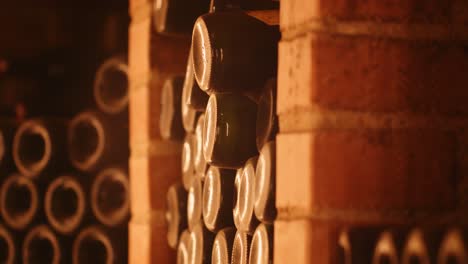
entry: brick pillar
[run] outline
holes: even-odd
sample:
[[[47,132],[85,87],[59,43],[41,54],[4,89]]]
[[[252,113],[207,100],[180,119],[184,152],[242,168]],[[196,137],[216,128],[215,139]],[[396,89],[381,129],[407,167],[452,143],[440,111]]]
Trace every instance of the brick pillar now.
[[[336,252],[337,232],[345,226],[355,224],[377,225],[381,224],[436,223],[456,220],[467,221],[457,214],[463,197],[461,182],[466,182],[466,141],[464,134],[468,125],[468,37],[466,23],[468,19],[468,2],[460,0],[438,1],[425,0],[365,1],[343,0],[290,0],[281,2],[280,19],[282,38],[279,49],[278,103],[277,108],[280,121],[280,133],[277,138],[277,205],[279,212],[278,220],[275,224],[275,263],[333,263]]]
[[[181,143],[164,141],[160,138],[158,124],[160,108],[160,91],[165,77],[174,74],[184,74],[185,70],[189,43],[188,39],[180,38],[156,36],[152,28],[151,12],[152,8],[151,1],[147,0],[130,0],[131,23],[129,31],[129,64],[131,80],[130,103],[130,145],[131,149],[130,166],[131,200],[132,219],[129,225],[129,263],[175,263],[175,251],[169,249],[166,240],[165,208],[166,198],[166,192],[170,185],[180,179],[180,165]]]

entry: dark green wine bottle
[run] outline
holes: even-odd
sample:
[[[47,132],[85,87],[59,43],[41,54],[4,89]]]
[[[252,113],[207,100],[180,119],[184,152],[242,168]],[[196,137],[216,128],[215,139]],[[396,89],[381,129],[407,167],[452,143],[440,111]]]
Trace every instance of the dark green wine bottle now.
[[[187,203],[187,192],[181,184],[174,184],[168,190],[166,198],[167,204],[166,219],[168,226],[167,239],[168,243],[171,248],[177,248],[182,231],[187,228],[187,209],[186,211]]]
[[[211,94],[205,114],[203,147],[205,159],[209,164],[220,167],[231,168],[237,168],[242,167],[249,158],[258,154],[255,141],[256,135],[255,126],[257,109],[257,105],[247,97],[236,94]]]
[[[273,264],[273,243],[274,235],[273,237],[274,232],[273,225],[265,224],[260,224],[255,231],[253,236],[252,241],[250,248],[249,260],[248,264]]]
[[[203,198],[203,217],[205,225],[209,230],[215,232],[225,227],[234,226],[233,219],[232,208],[235,188],[234,187],[236,172],[235,170],[216,168],[218,167],[211,166],[208,170],[204,181]]]
[[[231,11],[227,12],[216,12],[204,15],[198,18],[195,24],[192,37],[193,59],[194,70],[196,79],[201,89],[208,93],[221,92],[249,93],[262,88],[267,80],[276,75],[277,67],[277,44],[280,36],[278,27],[268,25],[240,11]]]
[[[254,191],[255,202],[254,211],[257,218],[262,222],[272,224],[275,219],[277,214],[277,210],[275,206],[276,186],[276,145],[274,141],[271,141],[264,145],[260,153],[255,173],[255,193]]]
[[[212,256],[212,264],[231,264],[231,256],[232,250],[236,229],[232,227],[228,227],[223,229],[218,232],[213,243]]]

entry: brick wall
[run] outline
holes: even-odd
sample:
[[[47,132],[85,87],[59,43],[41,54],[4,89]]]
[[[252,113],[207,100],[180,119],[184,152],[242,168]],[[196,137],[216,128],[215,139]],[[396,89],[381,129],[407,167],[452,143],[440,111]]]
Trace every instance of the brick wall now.
[[[180,165],[181,143],[164,141],[160,138],[158,124],[160,105],[160,92],[163,80],[169,75],[176,74],[184,74],[189,45],[189,40],[181,38],[157,36],[152,30],[151,9],[151,2],[144,0],[131,0],[130,5],[131,24],[129,31],[129,65],[131,78],[130,107],[130,141],[131,151],[130,166],[132,219],[129,228],[129,263],[175,263],[175,252],[169,249],[166,239],[165,211],[166,193],[169,186],[180,178]]]
[[[468,37],[466,23],[468,19],[468,2],[453,0],[449,1],[313,0],[282,0],[280,15],[282,38],[279,49],[278,106],[280,133],[277,138],[277,204],[280,219],[275,223],[275,263],[333,263],[336,251],[337,232],[345,226],[356,224],[376,225],[383,224],[438,223],[461,221],[467,223],[460,212],[466,201],[466,142],[468,85]]]

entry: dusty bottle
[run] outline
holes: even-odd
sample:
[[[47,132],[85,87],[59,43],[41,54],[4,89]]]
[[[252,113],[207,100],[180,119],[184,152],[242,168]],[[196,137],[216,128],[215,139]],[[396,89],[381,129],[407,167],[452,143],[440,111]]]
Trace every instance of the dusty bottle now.
[[[91,187],[91,194],[90,196],[91,208],[94,214],[99,221],[106,226],[113,227],[122,226],[126,226],[130,215],[129,188],[129,182],[126,169],[115,167],[110,167],[103,170],[95,177]]]
[[[187,133],[193,133],[194,131],[197,118],[198,114],[199,114],[195,109],[191,108],[188,104],[184,103],[184,99],[182,99],[181,110],[182,122],[184,129]]]
[[[157,33],[172,34],[180,34],[189,35],[193,27],[196,18],[204,13],[208,12],[209,6],[209,1],[207,0],[188,1],[174,0],[155,0],[153,7],[153,11],[154,27]]]
[[[66,245],[61,241],[59,239],[49,227],[45,225],[39,225],[30,230],[26,236],[22,248],[22,255],[23,263],[27,264],[40,263],[49,263],[54,264],[65,263],[69,263],[69,260],[67,259],[68,255],[66,251]]]
[[[15,166],[12,154],[13,142],[14,137],[17,126],[17,123],[13,120],[4,120],[0,122],[0,182],[15,170]]]
[[[20,243],[19,238],[16,234],[9,231],[5,226],[1,225],[0,226],[0,263],[12,264],[13,263],[19,263],[20,258],[18,254],[20,253],[20,247],[19,249]]]
[[[72,119],[68,128],[67,139],[69,157],[72,164],[78,169],[83,171],[92,172],[98,169],[111,164],[119,164],[127,162],[129,155],[128,133],[129,135],[128,119],[105,115],[97,111],[85,111],[80,113]]]
[[[240,11],[231,11],[227,12],[216,12],[204,15],[198,18],[195,24],[192,36],[193,61],[195,76],[200,88],[208,93],[233,92],[237,93],[250,92],[260,89],[268,79],[276,75],[277,65],[277,43],[280,36],[278,28],[270,26]]]
[[[128,66],[126,57],[123,55],[110,58],[101,64],[96,73],[94,84],[94,98],[99,109],[106,113],[113,114],[125,113],[128,109],[129,94],[129,87]]]
[[[57,177],[48,187],[45,196],[44,206],[46,217],[53,228],[58,232],[65,235],[75,232],[81,224],[87,210],[86,197],[85,191],[79,181],[75,179],[75,177],[68,175]]]
[[[195,178],[193,181],[188,193],[187,204],[187,217],[189,230],[192,231],[197,224],[202,223],[202,212],[203,186],[200,178]]]
[[[167,205],[166,218],[168,225],[167,239],[168,243],[171,248],[177,248],[182,231],[188,227],[187,222],[187,192],[181,184],[173,184],[169,189],[167,193],[166,200]]]
[[[237,168],[242,167],[247,160],[258,154],[255,141],[256,135],[255,126],[257,109],[257,105],[247,97],[236,94],[211,94],[206,110],[204,124],[203,148],[205,159],[210,165],[227,168]]]
[[[204,156],[203,149],[203,133],[205,117],[205,114],[201,114],[198,119],[195,131],[194,138],[194,146],[193,144],[194,150],[193,148],[194,154],[194,166],[195,172],[198,177],[204,178],[207,168],[207,163]]]
[[[258,157],[255,157],[248,160],[242,170],[242,173],[237,173],[235,181],[236,197],[237,199],[233,211],[234,223],[238,230],[251,234],[255,231],[255,229],[259,223],[258,219],[254,216],[255,190],[255,168],[257,164]]]
[[[118,228],[107,229],[99,226],[89,226],[80,232],[73,242],[72,251],[72,263],[75,264],[98,263],[127,263],[128,239],[128,233],[126,228],[122,229]]]
[[[252,239],[252,236],[243,231],[237,230],[234,240],[232,250],[231,260],[231,264],[247,264],[249,259],[249,251]]]
[[[260,95],[258,102],[258,107],[256,127],[256,141],[259,152],[267,142],[275,140],[277,132],[279,131],[278,120],[276,113],[276,79],[272,79],[267,82]]]
[[[212,251],[211,264],[231,264],[231,256],[232,250],[236,229],[232,227],[228,227],[223,229],[218,232],[214,240],[213,245]]]
[[[257,218],[262,222],[271,223],[275,220],[277,213],[275,205],[276,187],[276,145],[274,140],[265,144],[261,150],[257,164],[256,170],[254,199],[255,199],[254,211]]]
[[[181,234],[179,244],[178,242],[177,251],[177,264],[190,264],[190,260],[192,259],[191,253],[190,242],[190,233],[188,230],[184,230]]]
[[[438,251],[437,262],[439,264],[455,264],[468,263],[468,242],[466,233],[459,229],[455,228],[447,231],[443,238]]]
[[[181,158],[182,160],[182,167],[181,165],[182,172],[182,181],[183,185],[186,190],[189,190],[193,180],[197,177],[195,177],[194,158],[194,151],[195,137],[193,134],[187,133],[185,137],[183,145]]]
[[[209,97],[205,92],[201,90],[196,81],[193,68],[192,49],[190,49],[186,71],[183,89],[182,99],[182,103],[195,110],[200,112],[204,112],[206,107],[207,102]]]
[[[266,224],[260,224],[255,231],[252,240],[249,257],[249,264],[273,264],[273,238],[274,240],[273,232],[274,230],[272,225]]]
[[[47,173],[60,170],[65,167],[67,163],[66,138],[66,128],[67,122],[63,120],[45,119],[33,119],[25,122],[20,125],[15,135],[13,145],[13,158],[18,169],[22,175],[33,178],[37,178],[42,173],[44,174],[40,177],[48,177]]]
[[[223,169],[212,166],[208,169],[205,179],[203,191],[203,217],[205,225],[209,230],[215,232],[226,227],[233,226],[232,206],[233,202],[235,189],[234,186],[236,171],[228,169]]]
[[[214,234],[210,232],[204,227],[202,223],[198,223],[192,230],[190,234],[190,243],[191,259],[190,263],[195,264],[200,264],[211,263],[211,252],[214,238]]]
[[[405,238],[407,234],[407,230],[391,229],[393,230],[387,230],[381,233],[377,241],[372,259],[372,263],[375,264],[385,263],[392,264],[396,264],[400,263],[400,258],[404,246]]]
[[[166,79],[164,83],[161,94],[161,109],[159,123],[159,127],[160,133],[162,138],[168,140],[182,140],[184,136],[184,129],[182,124],[181,115],[180,110],[181,112],[181,100],[183,84],[183,77],[176,76]]]
[[[27,177],[17,174],[13,174],[7,178],[1,187],[0,194],[0,209],[2,217],[6,224],[10,227],[17,230],[25,230],[33,221],[39,217],[40,211],[39,192],[34,182]]]

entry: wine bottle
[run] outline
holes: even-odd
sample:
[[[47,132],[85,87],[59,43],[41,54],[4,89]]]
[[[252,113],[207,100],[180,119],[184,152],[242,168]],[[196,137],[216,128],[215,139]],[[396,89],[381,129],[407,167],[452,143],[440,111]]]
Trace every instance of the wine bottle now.
[[[443,234],[441,230],[433,229],[427,229],[415,228],[409,233],[404,247],[402,256],[401,261],[402,264],[425,263],[436,263],[437,259],[437,251],[439,246],[442,239]]]
[[[129,94],[129,76],[127,60],[124,54],[119,56],[111,57],[102,63],[97,70],[94,82],[94,97],[97,105],[100,110],[109,114],[125,114],[128,109]]]
[[[279,131],[278,120],[276,113],[276,78],[268,81],[263,90],[258,101],[258,107],[256,127],[256,142],[259,152],[267,142],[275,140],[277,132]]]
[[[68,259],[67,245],[57,237],[57,235],[46,225],[38,225],[29,231],[26,236],[23,243],[22,250],[22,257],[23,263],[27,264],[40,263],[51,263],[55,264],[64,263],[71,263]]]
[[[187,192],[181,184],[173,184],[169,189],[167,193],[166,199],[167,203],[166,220],[168,224],[168,228],[167,237],[168,243],[171,248],[177,248],[182,231],[188,227],[187,222]]]
[[[195,177],[194,160],[194,151],[195,137],[193,134],[187,133],[185,137],[183,145],[181,158],[182,160],[182,167],[181,165],[182,173],[182,181],[183,185],[186,190],[189,190],[193,180],[197,177]]]
[[[203,192],[203,217],[206,227],[211,231],[215,232],[226,227],[232,226],[234,225],[233,220],[232,207],[235,189],[234,186],[236,171],[228,169],[223,169],[211,166],[208,170],[205,178]]]
[[[189,230],[192,232],[196,225],[202,222],[202,212],[203,186],[200,178],[195,178],[193,181],[188,193],[187,204],[187,217]]]
[[[67,124],[65,120],[43,119],[32,119],[21,124],[15,135],[13,145],[13,157],[16,165],[21,174],[28,177],[37,178],[42,173],[42,177],[50,177],[52,171],[57,171],[66,167],[67,163],[66,138],[66,128]]]
[[[254,216],[254,207],[255,199],[254,195],[255,191],[255,167],[256,167],[258,158],[255,157],[248,160],[242,170],[242,173],[237,173],[235,180],[236,196],[237,199],[233,211],[234,223],[238,230],[245,232],[252,235],[259,223],[258,219]]]
[[[103,224],[110,227],[127,226],[128,221],[130,216],[129,185],[127,170],[119,167],[108,167],[100,172],[95,178],[92,184],[91,189],[90,201],[92,210],[97,219]]]
[[[209,93],[233,92],[238,93],[255,91],[263,87],[268,79],[276,75],[277,67],[277,49],[280,36],[278,27],[268,25],[240,11],[231,11],[227,12],[217,12],[206,14],[198,18],[195,23],[192,37],[193,61],[195,77],[201,89]]]
[[[71,163],[79,170],[89,172],[94,172],[98,169],[113,164],[121,164],[127,162],[129,155],[129,144],[127,144],[129,137],[128,118],[118,118],[106,115],[96,111],[83,111],[73,118],[68,128],[67,135],[67,140],[68,152]]]
[[[250,248],[249,260],[248,264],[273,264],[273,244],[274,238],[273,234],[274,230],[272,225],[266,224],[260,224],[255,231],[253,236],[252,241]]]
[[[4,225],[0,225],[0,263],[8,263],[6,264],[15,263],[19,263],[20,256],[19,255],[20,250],[19,245],[20,239],[16,234],[9,231]]]
[[[25,230],[32,222],[40,217],[40,212],[39,191],[34,182],[30,178],[17,174],[13,174],[8,177],[2,185],[0,191],[0,211],[3,219],[8,226],[16,230]]]
[[[14,172],[15,166],[12,154],[13,142],[14,135],[17,127],[17,123],[13,120],[2,120],[0,123],[0,182],[10,174]]]
[[[174,76],[165,80],[162,90],[161,95],[161,109],[159,122],[159,126],[160,134],[163,139],[170,140],[174,140],[178,141],[183,139],[185,132],[182,124],[181,115],[180,110],[181,112],[181,100],[183,84],[183,77],[178,76]]]
[[[468,242],[466,232],[463,232],[461,229],[455,228],[448,230],[444,236],[439,248],[438,252],[437,263],[440,264],[455,264],[468,263]]]
[[[81,225],[87,211],[86,198],[85,192],[82,186],[74,176],[65,175],[57,178],[51,182],[46,191],[44,205],[45,213],[49,223],[58,232],[65,235],[75,232],[79,227]]]
[[[126,228],[113,228],[111,229],[94,225],[85,228],[79,233],[73,242],[72,251],[72,264],[97,263],[127,263],[128,239],[128,233]]]
[[[231,256],[236,229],[232,227],[228,227],[218,231],[213,243],[212,254],[212,260],[211,264],[231,264]]]
[[[391,230],[387,230],[381,233],[377,241],[374,252],[372,260],[373,264],[387,263],[392,264],[396,264],[400,263],[400,258],[403,248],[405,240],[406,232],[403,230],[399,230],[393,229]]]
[[[232,250],[231,260],[231,264],[247,264],[249,259],[249,251],[252,239],[252,236],[243,231],[237,230],[234,240]]]
[[[255,173],[255,190],[254,195],[255,203],[254,208],[255,216],[262,222],[268,223],[272,224],[275,219],[277,214],[277,210],[275,206],[276,186],[276,145],[274,141],[271,141],[264,145],[259,156]]]
[[[211,263],[211,252],[214,238],[214,234],[210,232],[204,227],[202,223],[197,223],[193,228],[190,234],[190,243],[191,259],[190,263],[195,264],[202,264]]]
[[[190,108],[200,112],[204,112],[206,107],[207,102],[209,97],[205,92],[201,90],[196,81],[193,68],[192,49],[190,49],[186,71],[183,89],[182,98],[182,104],[186,104]]]
[[[195,128],[196,120],[199,113],[194,109],[189,106],[189,105],[183,102],[186,101],[182,99],[181,109],[182,121],[183,126],[186,133],[193,133]]]
[[[204,114],[201,114],[198,119],[195,131],[194,140],[194,163],[195,173],[202,178],[204,178],[206,171],[207,167],[207,163],[204,156],[203,149],[203,130],[204,126],[205,116]]]
[[[191,264],[190,262],[192,258],[191,254],[190,240],[191,238],[190,233],[188,230],[184,230],[181,234],[179,244],[178,242],[177,251],[177,264]]]
[[[227,168],[239,168],[250,158],[258,154],[255,141],[255,122],[257,107],[255,103],[248,98],[244,96],[236,94],[211,94],[206,110],[203,131],[204,131],[203,148],[205,159],[210,165]]]

